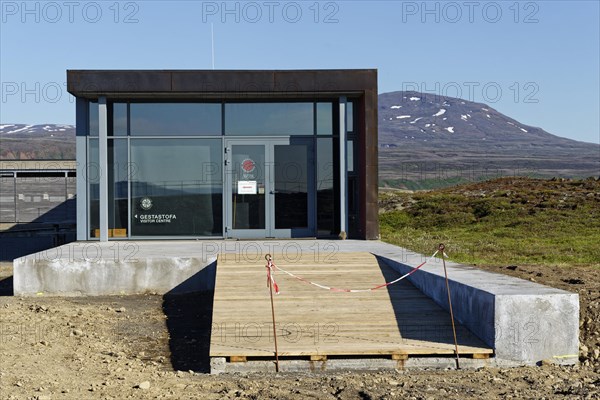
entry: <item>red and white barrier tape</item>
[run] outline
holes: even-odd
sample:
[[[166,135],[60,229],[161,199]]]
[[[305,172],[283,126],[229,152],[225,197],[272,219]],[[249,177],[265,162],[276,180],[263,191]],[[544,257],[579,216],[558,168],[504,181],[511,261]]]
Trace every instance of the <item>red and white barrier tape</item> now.
[[[268,254],[266,258],[267,260],[266,268],[267,270],[267,286],[268,288],[271,284],[273,288],[274,289],[276,294],[279,294],[279,288],[274,278],[274,271],[276,267],[271,258]]]
[[[270,255],[267,255],[267,287],[270,282],[278,295],[280,293],[279,288],[275,281],[274,276],[275,270],[278,270],[294,278],[303,282],[317,287],[326,290],[334,292],[342,292],[355,293],[372,291],[392,285],[406,278],[414,273],[429,262],[436,257],[440,250],[436,250],[431,257],[404,275],[392,281],[367,289],[344,289],[326,286],[306,279],[294,274],[279,267],[274,264]],[[447,257],[445,253],[442,254]]]

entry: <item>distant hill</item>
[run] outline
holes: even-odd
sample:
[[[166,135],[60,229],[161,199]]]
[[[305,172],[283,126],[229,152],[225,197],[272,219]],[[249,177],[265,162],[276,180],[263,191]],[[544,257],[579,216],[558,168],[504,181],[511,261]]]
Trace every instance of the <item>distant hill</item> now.
[[[408,91],[404,91],[379,94],[379,111],[380,181],[382,185],[414,189],[438,187],[456,183],[482,180],[501,176],[524,175],[535,177],[577,177],[600,176],[600,145],[582,142],[555,136],[540,128],[529,126],[502,114],[486,104],[471,102],[462,99]]]
[[[8,124],[0,125],[0,159],[7,160],[20,159],[24,160],[31,159],[75,159],[75,126],[69,125],[46,124],[42,125]]]
[[[500,113],[488,105],[455,98],[409,91],[379,94],[379,139],[380,185],[389,187],[415,189],[425,189],[504,176],[524,175],[532,177],[561,177],[576,178],[600,175],[600,145],[581,142],[552,135],[540,128],[529,126]],[[42,125],[6,124],[0,126],[0,159],[75,159],[75,126],[48,124]]]

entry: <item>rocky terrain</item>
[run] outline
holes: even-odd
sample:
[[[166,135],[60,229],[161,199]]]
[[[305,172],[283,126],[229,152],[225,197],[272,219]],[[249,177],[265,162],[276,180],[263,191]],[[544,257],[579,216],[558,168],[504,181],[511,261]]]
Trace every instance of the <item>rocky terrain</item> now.
[[[594,268],[499,267],[491,269],[528,279],[533,276],[540,282],[578,292],[581,297],[581,364],[577,366],[546,365],[509,369],[487,368],[476,370],[422,370],[363,372],[338,371],[313,373],[229,374],[215,376],[207,375],[207,330],[210,293],[171,298],[156,295],[117,297],[69,298],[26,298],[12,297],[12,265],[5,263],[0,266],[0,372],[0,399],[235,399],[493,399],[497,398],[574,399],[597,399],[600,395],[599,313],[600,273]]]

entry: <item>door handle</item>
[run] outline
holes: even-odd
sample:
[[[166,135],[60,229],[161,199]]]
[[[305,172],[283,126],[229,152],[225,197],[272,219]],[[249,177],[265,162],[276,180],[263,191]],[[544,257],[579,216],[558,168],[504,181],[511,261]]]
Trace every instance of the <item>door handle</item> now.
[[[272,190],[271,189],[270,194],[276,194],[280,192],[276,190]]]

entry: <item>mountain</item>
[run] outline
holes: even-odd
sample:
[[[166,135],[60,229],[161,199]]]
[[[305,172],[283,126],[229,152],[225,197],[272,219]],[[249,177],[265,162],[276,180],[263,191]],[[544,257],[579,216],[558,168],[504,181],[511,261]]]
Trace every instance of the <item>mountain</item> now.
[[[472,102],[457,98],[406,91],[379,94],[379,111],[380,181],[383,186],[414,188],[431,188],[456,183],[482,180],[501,176],[524,175],[536,177],[584,177],[600,175],[600,145],[582,142],[555,136],[539,128],[523,124],[499,112],[486,104]]]
[[[502,176],[525,175],[533,177],[577,177],[600,176],[600,145],[581,142],[552,135],[540,128],[529,126],[500,113],[488,105],[445,96],[408,91],[379,94],[379,140],[380,184],[384,186],[414,189],[448,186],[456,183],[477,181]],[[37,125],[10,124],[0,126],[0,159],[75,159],[75,127],[71,125],[57,125],[53,124]]]
[[[8,124],[0,125],[0,159],[75,159],[75,126],[69,125],[46,124],[42,125]]]

